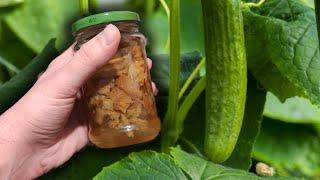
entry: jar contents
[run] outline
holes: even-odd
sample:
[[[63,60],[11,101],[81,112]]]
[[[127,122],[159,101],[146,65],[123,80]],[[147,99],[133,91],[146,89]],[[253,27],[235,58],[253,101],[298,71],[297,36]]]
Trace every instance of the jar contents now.
[[[122,34],[122,36],[118,51],[114,57],[102,68],[96,73],[88,81],[84,88],[84,96],[89,117],[89,138],[92,143],[101,148],[109,148],[125,146],[149,141],[155,138],[158,134],[160,130],[160,122],[158,118],[152,89],[150,76],[146,61],[145,46],[145,38],[138,35],[128,35]]]

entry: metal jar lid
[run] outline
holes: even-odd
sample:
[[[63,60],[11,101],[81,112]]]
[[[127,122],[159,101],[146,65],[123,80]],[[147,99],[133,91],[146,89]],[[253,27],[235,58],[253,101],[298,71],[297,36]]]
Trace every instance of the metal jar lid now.
[[[109,12],[101,13],[89,16],[88,16],[77,21],[72,25],[72,32],[75,32],[87,27],[100,24],[106,24],[114,22],[123,21],[140,21],[140,18],[138,14],[134,12],[128,11],[111,11]]]

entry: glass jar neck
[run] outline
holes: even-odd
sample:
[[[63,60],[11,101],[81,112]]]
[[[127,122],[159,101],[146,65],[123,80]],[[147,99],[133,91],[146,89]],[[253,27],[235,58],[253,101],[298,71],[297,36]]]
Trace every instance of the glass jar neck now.
[[[75,47],[75,50],[79,50],[82,44],[86,43],[88,41],[101,32],[105,28],[107,24],[98,24],[100,25],[96,25],[85,28],[78,31],[73,34],[77,43]],[[122,34],[126,34],[137,33],[139,32],[139,26],[137,21],[120,21],[122,22],[117,22],[111,23],[116,26]]]

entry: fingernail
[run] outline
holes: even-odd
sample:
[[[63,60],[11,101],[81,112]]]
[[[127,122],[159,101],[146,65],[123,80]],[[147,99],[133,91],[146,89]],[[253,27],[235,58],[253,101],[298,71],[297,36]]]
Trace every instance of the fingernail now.
[[[103,41],[104,39],[105,45],[111,45],[115,40],[116,34],[118,30],[117,27],[111,24],[109,26],[108,24],[106,28],[105,28],[101,34]]]

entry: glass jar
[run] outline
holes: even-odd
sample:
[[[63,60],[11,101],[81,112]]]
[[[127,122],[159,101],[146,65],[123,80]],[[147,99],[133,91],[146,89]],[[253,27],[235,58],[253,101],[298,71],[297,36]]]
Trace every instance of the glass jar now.
[[[89,79],[83,89],[83,98],[87,116],[89,123],[89,138],[92,143],[101,148],[112,148],[126,146],[146,142],[155,138],[158,134],[160,130],[160,121],[158,117],[152,88],[150,75],[147,64],[145,47],[146,45],[146,39],[144,35],[139,32],[139,15],[135,13],[126,11],[113,11],[94,15],[78,20],[73,26],[73,30],[76,41],[75,51],[82,47],[80,46],[88,41],[104,29],[106,25],[111,23],[118,27],[121,33],[121,41],[117,53],[97,72]]]

